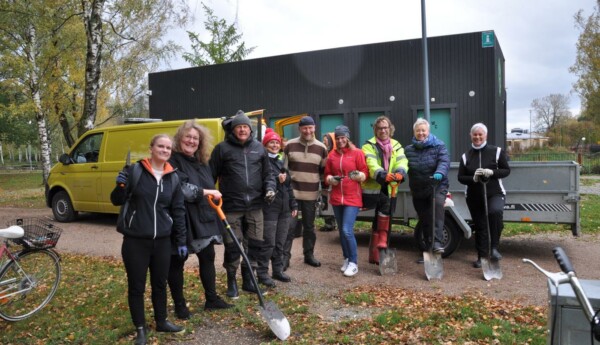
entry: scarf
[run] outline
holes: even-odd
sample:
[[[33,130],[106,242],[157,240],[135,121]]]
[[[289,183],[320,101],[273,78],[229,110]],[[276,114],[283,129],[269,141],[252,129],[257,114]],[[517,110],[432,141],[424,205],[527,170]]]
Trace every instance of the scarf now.
[[[487,143],[487,141],[484,141],[480,146],[476,146],[473,144],[471,144],[473,148],[473,149],[478,150],[479,150],[485,147]]]
[[[383,154],[383,167],[385,171],[389,171],[389,163],[391,156],[392,149],[391,142],[389,138],[385,141],[381,141],[379,138],[375,138],[378,145],[382,148]]]

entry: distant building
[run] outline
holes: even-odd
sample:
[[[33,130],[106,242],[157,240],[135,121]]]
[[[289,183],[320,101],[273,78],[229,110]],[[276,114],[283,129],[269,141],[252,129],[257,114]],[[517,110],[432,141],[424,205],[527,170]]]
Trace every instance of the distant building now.
[[[508,151],[511,152],[527,150],[531,148],[541,148],[548,144],[549,137],[544,136],[534,133],[529,133],[527,129],[513,128],[511,132],[507,134],[506,141],[506,146]]]

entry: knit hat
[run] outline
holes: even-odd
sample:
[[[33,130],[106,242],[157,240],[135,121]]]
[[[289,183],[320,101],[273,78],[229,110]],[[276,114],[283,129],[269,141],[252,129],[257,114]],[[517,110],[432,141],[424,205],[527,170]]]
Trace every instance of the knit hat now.
[[[281,139],[279,135],[275,132],[274,132],[272,128],[267,128],[262,142],[264,147],[265,146],[271,141],[274,140],[278,141],[281,146]]]
[[[233,119],[231,123],[231,129],[232,129],[239,125],[247,125],[251,128],[251,122],[250,120],[245,114],[242,110],[238,110],[238,111]]]
[[[299,122],[299,127],[310,125],[313,125],[314,127],[315,123],[311,116],[305,116],[301,118]]]
[[[338,137],[343,137],[350,138],[350,132],[347,126],[341,125],[337,125],[334,131],[336,139]]]

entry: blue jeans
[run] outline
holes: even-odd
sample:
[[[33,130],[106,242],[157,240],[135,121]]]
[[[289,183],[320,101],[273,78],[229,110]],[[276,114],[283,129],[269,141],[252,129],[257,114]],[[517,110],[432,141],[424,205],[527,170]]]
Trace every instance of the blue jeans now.
[[[333,211],[335,216],[339,231],[343,254],[344,258],[356,264],[357,264],[357,244],[353,229],[356,218],[360,208],[353,206],[333,206]]]

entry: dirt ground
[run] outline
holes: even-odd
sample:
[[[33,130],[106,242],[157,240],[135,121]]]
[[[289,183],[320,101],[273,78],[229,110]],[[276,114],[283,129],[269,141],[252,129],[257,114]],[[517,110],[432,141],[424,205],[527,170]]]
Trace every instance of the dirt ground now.
[[[278,283],[277,289],[287,294],[308,299],[314,302],[311,311],[331,321],[352,317],[361,317],[350,310],[342,310],[327,302],[341,290],[361,285],[387,285],[420,291],[456,295],[478,291],[492,298],[510,300],[524,304],[547,305],[546,279],[530,266],[521,262],[522,258],[530,258],[549,271],[559,271],[551,251],[556,246],[561,245],[570,257],[580,279],[600,279],[600,252],[599,248],[600,236],[586,234],[583,228],[584,235],[576,238],[568,231],[552,234],[503,238],[500,250],[505,258],[500,262],[504,276],[502,280],[484,281],[481,269],[472,268],[471,264],[475,257],[474,241],[465,239],[457,251],[444,261],[444,278],[440,281],[427,281],[422,265],[415,262],[423,254],[417,251],[412,235],[395,234],[390,245],[397,250],[398,274],[389,276],[380,276],[377,265],[368,264],[368,234],[357,234],[359,249],[359,273],[353,278],[344,277],[340,270],[342,260],[338,232],[317,232],[315,255],[322,263],[321,268],[313,268],[303,263],[301,238],[294,241],[291,265],[287,272],[293,279],[292,283]],[[121,237],[115,230],[116,215],[82,214],[75,223],[57,223],[64,231],[57,247],[59,251],[120,258]],[[20,217],[52,217],[50,209],[24,209],[0,208],[0,221],[4,223]],[[234,335],[235,342],[242,340],[248,344],[259,343],[255,336],[244,334]],[[217,246],[217,269],[222,272],[223,246]],[[214,343],[223,343],[223,330],[215,330],[221,338]],[[206,331],[211,327],[203,327],[203,343],[207,343]],[[197,263],[191,258],[187,264],[197,268]],[[187,343],[197,343],[192,338]]]

